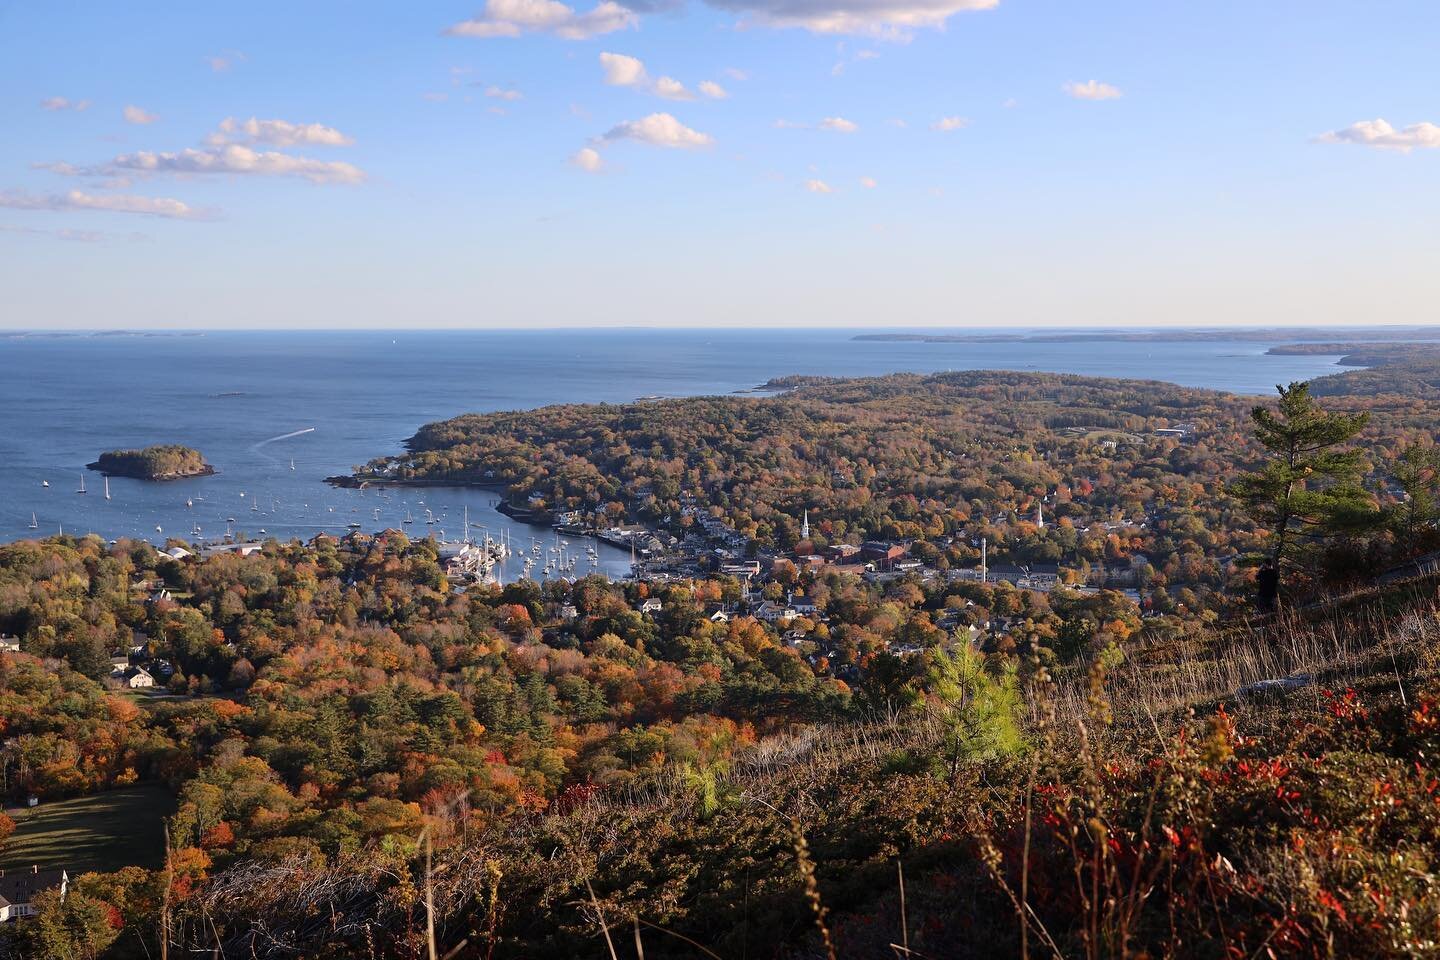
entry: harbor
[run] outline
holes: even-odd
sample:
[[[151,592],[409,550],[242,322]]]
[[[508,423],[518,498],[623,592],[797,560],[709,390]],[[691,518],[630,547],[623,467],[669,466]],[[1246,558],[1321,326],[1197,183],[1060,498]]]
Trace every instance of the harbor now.
[[[19,538],[94,534],[105,539],[143,539],[161,548],[173,540],[197,552],[274,540],[309,540],[322,533],[338,537],[397,530],[414,539],[434,538],[451,580],[482,580],[505,583],[518,579],[576,578],[597,572],[618,579],[631,573],[629,546],[613,546],[593,537],[529,523],[504,515],[494,490],[464,487],[335,487],[291,468],[288,456],[264,476],[243,478],[227,471],[208,477],[157,484],[126,478],[92,478],[88,487],[79,473],[73,486],[62,483],[58,470],[53,480],[33,480],[25,504],[6,504],[5,521]]]

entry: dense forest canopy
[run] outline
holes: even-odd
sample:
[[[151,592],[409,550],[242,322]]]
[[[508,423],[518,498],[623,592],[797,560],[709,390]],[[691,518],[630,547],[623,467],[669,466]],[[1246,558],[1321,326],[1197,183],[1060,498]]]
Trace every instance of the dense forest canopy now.
[[[214,471],[199,451],[182,445],[152,445],[140,450],[116,450],[102,453],[96,461],[90,464],[88,468],[112,475],[151,480],[167,479],[208,474]]]

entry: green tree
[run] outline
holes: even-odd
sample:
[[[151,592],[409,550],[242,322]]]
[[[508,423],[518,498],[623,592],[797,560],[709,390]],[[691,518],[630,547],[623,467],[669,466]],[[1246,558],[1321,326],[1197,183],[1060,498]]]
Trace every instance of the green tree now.
[[[1387,520],[1402,551],[1409,553],[1422,549],[1440,517],[1440,447],[1411,444],[1389,466],[1389,473],[1403,493],[1403,500],[1388,511]]]
[[[1367,426],[1369,413],[1341,414],[1325,411],[1311,395],[1307,381],[1277,387],[1279,394],[1278,411],[1257,405],[1251,412],[1255,436],[1269,453],[1262,469],[1241,476],[1232,484],[1231,493],[1245,503],[1251,515],[1270,529],[1271,542],[1263,560],[1259,580],[1259,598],[1263,606],[1272,607],[1279,601],[1283,581],[1300,564],[1307,549],[1328,538],[1360,527],[1375,516],[1373,502],[1361,484],[1362,452],[1341,447]]]
[[[1004,665],[991,672],[986,658],[961,642],[952,653],[937,649],[927,676],[927,686],[946,723],[944,749],[952,781],[964,759],[980,759],[1011,754],[1020,750],[1024,743],[1020,720],[1021,700],[1013,665]]]
[[[11,934],[12,955],[25,960],[92,960],[102,955],[118,936],[109,905],[73,892],[63,897],[57,888],[40,893],[35,900],[37,916],[16,924]]]

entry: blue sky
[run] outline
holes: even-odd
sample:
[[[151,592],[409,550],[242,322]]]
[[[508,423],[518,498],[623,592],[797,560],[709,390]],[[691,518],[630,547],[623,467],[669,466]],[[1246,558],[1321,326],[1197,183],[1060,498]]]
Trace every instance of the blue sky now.
[[[0,326],[17,328],[692,325],[1105,325],[1431,322],[1440,296],[1436,258],[1440,188],[1440,6],[1426,2],[1085,2],[1081,0],[817,0],[474,0],[421,3],[49,3],[0,5]]]

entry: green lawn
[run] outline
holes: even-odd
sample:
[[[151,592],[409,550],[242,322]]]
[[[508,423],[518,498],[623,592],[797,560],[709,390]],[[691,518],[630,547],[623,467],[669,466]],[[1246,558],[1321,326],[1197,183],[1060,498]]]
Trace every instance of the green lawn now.
[[[131,865],[155,868],[164,863],[163,818],[172,813],[176,803],[168,790],[156,785],[142,785],[71,800],[44,803],[17,814],[17,831],[0,852],[0,867],[9,870],[29,867],[34,864],[44,867],[64,867],[72,877],[87,871],[108,871]]]

